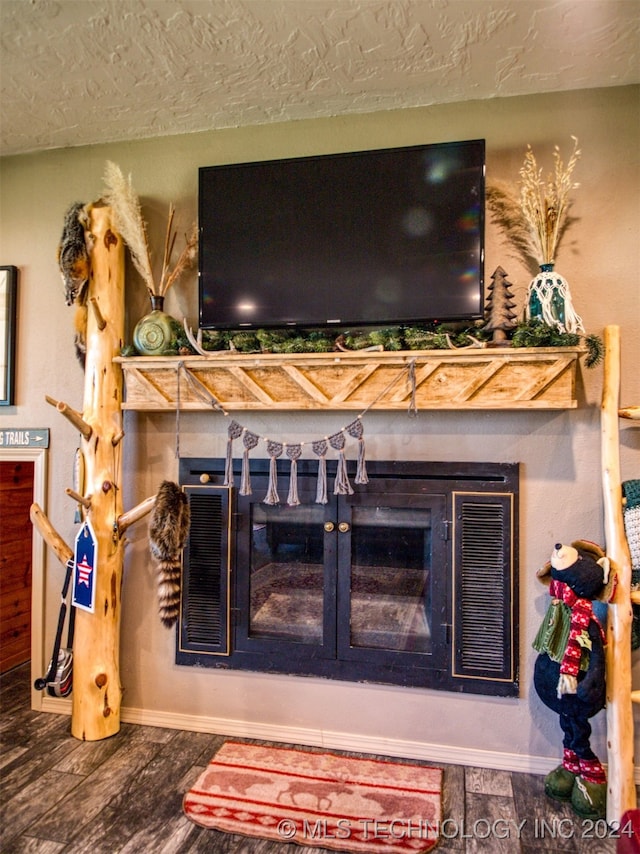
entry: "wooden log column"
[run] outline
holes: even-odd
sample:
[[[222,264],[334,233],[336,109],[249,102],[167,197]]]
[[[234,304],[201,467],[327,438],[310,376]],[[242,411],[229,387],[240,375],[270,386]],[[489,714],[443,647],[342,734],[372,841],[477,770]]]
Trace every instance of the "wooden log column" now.
[[[631,636],[632,610],[630,596],[631,574],[631,560],[624,528],[619,447],[620,343],[619,326],[607,326],[604,332],[605,355],[601,417],[601,443],[604,528],[607,554],[616,568],[618,575],[617,590],[608,610],[606,662],[608,773],[607,821],[611,822],[620,821],[625,810],[636,808],[636,793],[634,781],[634,734],[631,698]]]
[[[120,709],[122,692],[119,673],[119,647],[124,544],[119,532],[118,519],[122,513],[122,464],[121,460],[122,418],[121,410],[123,381],[121,367],[112,360],[120,353],[124,332],[124,244],[112,225],[110,208],[96,204],[90,208],[89,228],[92,241],[87,323],[87,349],[82,420],[92,428],[89,436],[83,435],[81,445],[85,466],[84,496],[91,504],[84,510],[96,535],[98,560],[95,572],[95,613],[77,610],[75,631],[71,730],[76,739],[99,740],[117,733],[120,727]]]

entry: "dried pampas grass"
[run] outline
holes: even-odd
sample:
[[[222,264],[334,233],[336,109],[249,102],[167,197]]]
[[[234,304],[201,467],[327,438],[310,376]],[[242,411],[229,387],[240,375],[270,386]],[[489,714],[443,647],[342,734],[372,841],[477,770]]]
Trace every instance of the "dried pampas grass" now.
[[[114,224],[129,247],[133,264],[141,276],[150,293],[154,294],[154,283],[151,265],[145,224],[142,215],[139,199],[133,188],[130,175],[126,179],[120,168],[114,163],[109,160],[106,164],[104,177],[105,189],[103,196],[104,201],[111,207],[114,218]]]
[[[569,216],[570,192],[580,185],[572,181],[573,172],[581,155],[577,138],[572,136],[574,147],[566,166],[562,160],[558,145],[554,147],[554,171],[545,181],[530,145],[527,148],[523,164],[519,172],[521,179],[517,188],[506,182],[495,181],[487,183],[487,204],[493,220],[505,231],[517,253],[528,266],[554,263],[559,244],[568,227],[574,221]]]
[[[114,224],[129,247],[133,264],[145,283],[150,296],[164,296],[185,270],[192,266],[196,257],[198,244],[198,236],[197,225],[193,225],[189,234],[185,235],[185,247],[173,266],[171,262],[177,233],[172,229],[175,212],[174,204],[170,205],[162,266],[159,283],[157,286],[152,267],[146,224],[143,218],[139,199],[132,185],[131,176],[125,178],[119,166],[107,160],[104,177],[105,188],[103,199],[113,210]]]

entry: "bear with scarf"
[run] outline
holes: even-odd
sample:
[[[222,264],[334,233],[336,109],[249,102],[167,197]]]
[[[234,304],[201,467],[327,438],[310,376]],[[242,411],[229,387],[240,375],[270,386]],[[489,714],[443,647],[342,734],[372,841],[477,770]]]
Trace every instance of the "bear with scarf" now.
[[[614,579],[609,567],[609,561],[600,547],[586,541],[576,541],[571,546],[556,544],[549,562],[536,574],[545,583],[549,583],[550,603],[533,645],[539,654],[535,664],[534,687],[543,703],[558,714],[563,736],[563,762],[545,777],[545,793],[556,800],[570,802],[574,812],[583,818],[596,819],[606,816],[606,777],[602,765],[590,746],[591,726],[588,720],[605,707],[605,681],[606,605],[613,595]]]

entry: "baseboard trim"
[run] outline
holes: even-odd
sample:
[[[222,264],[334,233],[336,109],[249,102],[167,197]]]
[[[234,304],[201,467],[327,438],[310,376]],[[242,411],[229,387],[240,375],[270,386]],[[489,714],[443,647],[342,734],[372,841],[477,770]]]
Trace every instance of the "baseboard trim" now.
[[[291,727],[244,721],[146,710],[135,708],[121,707],[121,721],[138,725],[209,733],[227,736],[355,752],[366,754],[379,754],[395,758],[415,759],[445,765],[461,765],[539,775],[545,775],[558,764],[558,760],[543,757],[477,749],[462,748],[457,746],[388,738],[381,738],[356,734],[297,727]],[[41,711],[71,715],[71,700],[43,697]],[[640,786],[640,766],[634,768],[634,782]]]
[[[127,708],[122,710],[122,719],[132,723],[170,728],[175,728],[238,737],[370,754],[380,754],[391,757],[416,759],[445,764],[470,765],[501,770],[510,770],[536,774],[546,774],[556,765],[557,761],[534,757],[465,749],[451,745],[443,745],[397,739],[373,737],[350,733],[273,725],[243,721],[161,713],[150,713],[144,710]]]

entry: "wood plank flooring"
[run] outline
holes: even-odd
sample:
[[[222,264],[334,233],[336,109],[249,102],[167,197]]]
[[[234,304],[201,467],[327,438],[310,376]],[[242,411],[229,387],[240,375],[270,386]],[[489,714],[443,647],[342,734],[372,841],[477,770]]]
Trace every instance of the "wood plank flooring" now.
[[[30,710],[28,666],[19,667],[3,675],[0,681],[0,847],[1,854],[56,854],[63,851],[73,854],[305,854],[318,854],[325,849],[239,837],[197,827],[183,816],[182,797],[224,741],[224,736],[124,724],[118,734],[100,742],[81,742],[71,737],[69,717],[35,712]],[[552,852],[616,852],[616,842],[603,822],[596,826],[579,821],[568,807],[545,798],[542,777],[470,767],[444,766],[443,829],[435,854],[485,852],[500,854]]]

